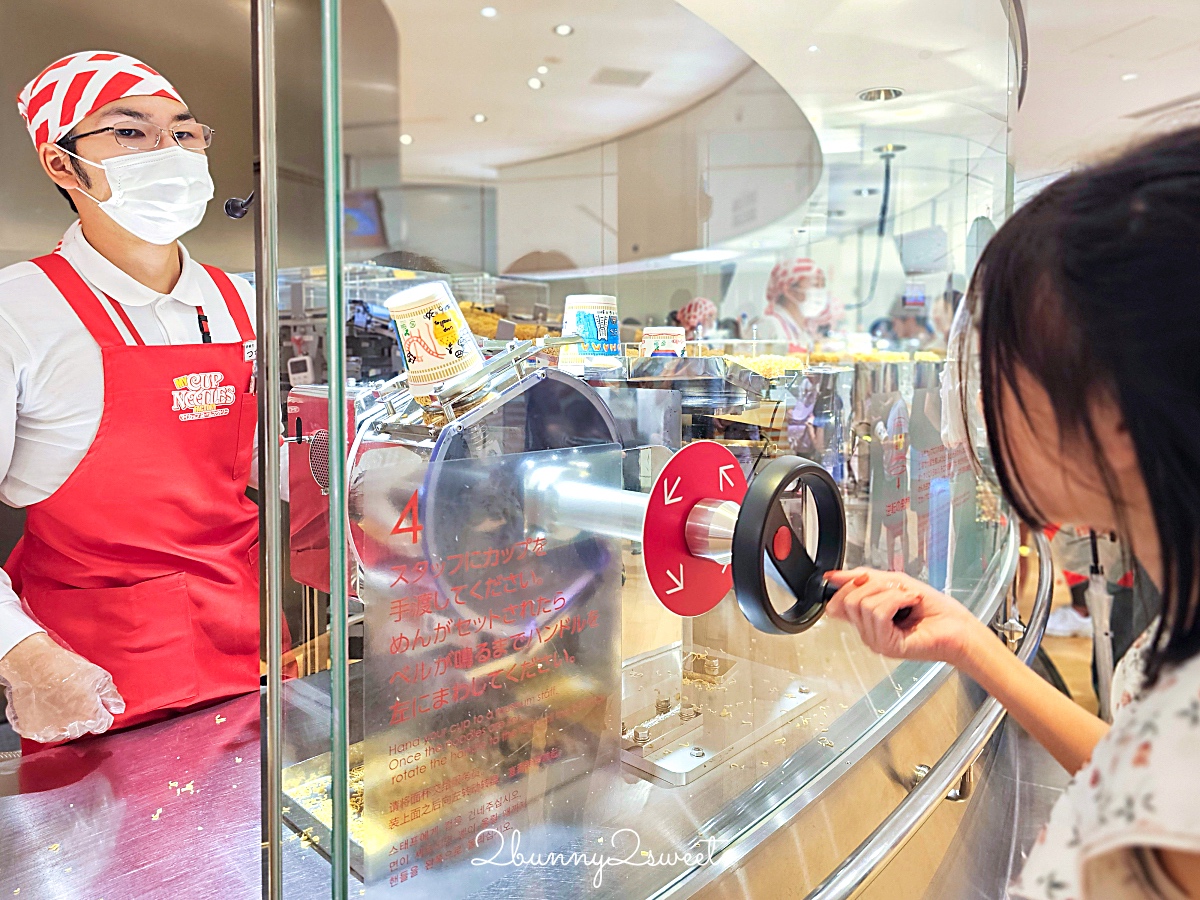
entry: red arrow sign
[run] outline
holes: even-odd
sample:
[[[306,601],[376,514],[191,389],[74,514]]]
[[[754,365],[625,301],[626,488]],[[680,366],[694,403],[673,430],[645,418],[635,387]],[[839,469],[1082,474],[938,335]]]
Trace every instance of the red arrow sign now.
[[[700,500],[714,498],[741,501],[748,487],[739,463],[727,448],[713,441],[698,441],[687,445],[666,464],[651,492],[643,527],[643,557],[650,586],[664,606],[679,615],[693,616],[708,612],[729,593],[733,583],[730,568],[691,554],[686,544],[685,529],[689,513]]]

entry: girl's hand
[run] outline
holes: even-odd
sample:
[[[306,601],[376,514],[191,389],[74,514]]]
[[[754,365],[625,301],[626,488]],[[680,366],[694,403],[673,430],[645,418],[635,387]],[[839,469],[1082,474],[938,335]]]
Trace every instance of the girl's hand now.
[[[945,661],[962,668],[979,640],[993,639],[991,631],[956,600],[905,574],[860,568],[848,571],[831,571],[825,576],[828,583],[839,588],[825,611],[834,618],[847,620],[857,629],[865,644],[874,651],[889,657],[927,661]]]

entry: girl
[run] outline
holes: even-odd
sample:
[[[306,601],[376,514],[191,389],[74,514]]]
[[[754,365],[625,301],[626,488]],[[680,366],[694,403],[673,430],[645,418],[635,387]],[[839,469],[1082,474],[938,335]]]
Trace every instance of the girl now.
[[[988,629],[956,601],[901,573],[853,570],[829,577],[840,588],[828,607],[831,615],[851,621],[871,648],[888,656],[950,662],[990,692],[1074,777],[1033,850],[1011,896],[1041,900],[1200,897],[1200,492],[1200,128],[1156,138],[1112,161],[1062,178],[1013,216],[986,247],[966,301],[979,348],[980,398],[993,462],[1002,489],[1019,516],[1033,527],[1066,520],[1120,535],[1165,596],[1162,614],[1123,661],[1113,682],[1115,721],[1110,729],[1025,668]],[[913,610],[900,626],[892,617],[905,606]]]

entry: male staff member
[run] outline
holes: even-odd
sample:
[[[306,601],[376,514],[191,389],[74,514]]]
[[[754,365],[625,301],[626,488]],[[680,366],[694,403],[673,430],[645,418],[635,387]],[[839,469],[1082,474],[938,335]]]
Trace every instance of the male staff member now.
[[[150,720],[178,710],[258,688],[257,508],[246,496],[258,415],[251,382],[256,351],[251,287],[191,258],[177,239],[200,223],[213,192],[206,156],[213,130],[198,122],[166,79],[138,60],[112,52],[81,52],[54,62],[23,89],[17,102],[45,173],[79,213],[54,252],[0,271],[0,500],[28,511],[24,537],[0,576],[0,676],[7,690],[9,720],[26,741],[23,749]]]

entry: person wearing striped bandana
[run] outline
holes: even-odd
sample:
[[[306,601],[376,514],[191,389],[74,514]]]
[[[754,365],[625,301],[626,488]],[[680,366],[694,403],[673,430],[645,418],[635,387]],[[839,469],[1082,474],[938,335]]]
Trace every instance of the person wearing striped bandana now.
[[[248,283],[193,261],[178,239],[199,224],[214,193],[207,157],[214,131],[200,123],[168,80],[148,64],[117,52],[85,50],[49,65],[20,92],[17,106],[45,174],[79,215],[52,253],[0,270],[0,501],[27,510],[24,535],[0,574],[0,679],[7,696],[7,715],[27,754],[45,745],[138,724],[259,688],[257,508],[247,495],[256,429],[254,295]]]

